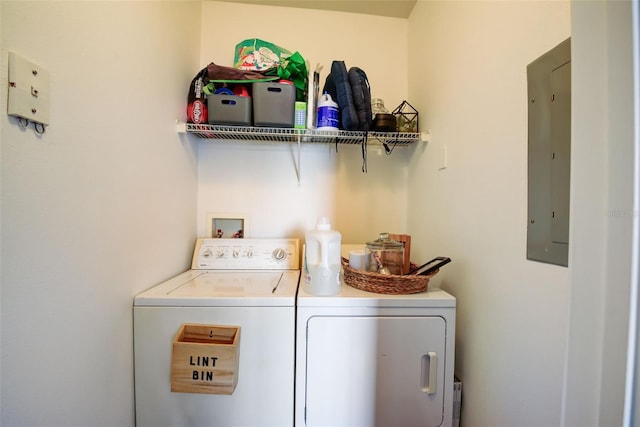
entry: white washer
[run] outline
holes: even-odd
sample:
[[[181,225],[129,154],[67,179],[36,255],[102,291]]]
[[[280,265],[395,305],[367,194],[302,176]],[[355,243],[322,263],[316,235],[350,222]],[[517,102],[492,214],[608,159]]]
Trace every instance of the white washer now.
[[[339,295],[331,297],[319,297],[308,294],[300,287],[297,300],[296,389],[295,425],[299,427],[340,426],[380,426],[452,426],[453,413],[454,349],[456,299],[443,290],[432,290],[422,293],[406,295],[390,295],[365,292],[343,284]]]
[[[134,334],[136,423],[137,427],[184,426],[290,426],[294,423],[295,299],[300,277],[299,258],[299,240],[293,239],[198,239],[191,269],[136,296],[134,300]],[[172,345],[174,337],[182,325],[188,323],[240,326],[240,348],[237,386],[232,395],[181,393],[171,392]]]

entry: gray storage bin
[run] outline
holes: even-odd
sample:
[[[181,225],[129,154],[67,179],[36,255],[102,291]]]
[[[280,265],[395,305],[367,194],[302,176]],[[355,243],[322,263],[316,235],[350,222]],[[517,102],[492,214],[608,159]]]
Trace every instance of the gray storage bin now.
[[[253,107],[253,120],[255,126],[274,127],[294,127],[295,87],[293,84],[269,82],[254,82],[252,85]]]
[[[250,126],[252,123],[252,98],[245,96],[241,96],[222,94],[214,94],[207,97],[208,107],[208,120],[209,124],[229,125]]]

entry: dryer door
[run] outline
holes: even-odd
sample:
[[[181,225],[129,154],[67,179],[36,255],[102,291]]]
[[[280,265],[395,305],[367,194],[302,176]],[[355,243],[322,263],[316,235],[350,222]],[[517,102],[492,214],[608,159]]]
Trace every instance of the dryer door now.
[[[306,426],[439,426],[443,423],[445,361],[446,322],[442,317],[332,316],[317,316],[309,319],[307,326],[306,402]]]

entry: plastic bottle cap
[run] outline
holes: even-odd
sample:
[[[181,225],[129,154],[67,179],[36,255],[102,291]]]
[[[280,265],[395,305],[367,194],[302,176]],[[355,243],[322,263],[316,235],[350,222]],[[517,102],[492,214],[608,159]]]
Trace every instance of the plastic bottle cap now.
[[[324,230],[322,231],[330,230],[331,226],[329,218],[325,216],[323,216],[318,218],[317,227],[318,230]]]

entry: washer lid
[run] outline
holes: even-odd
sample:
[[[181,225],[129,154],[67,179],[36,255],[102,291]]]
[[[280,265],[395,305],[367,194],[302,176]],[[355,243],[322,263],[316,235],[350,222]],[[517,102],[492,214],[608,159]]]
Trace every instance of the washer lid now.
[[[134,300],[134,306],[153,306],[176,307],[184,306],[203,307],[228,306],[294,306],[296,293],[300,274],[300,270],[264,271],[253,270],[233,271],[211,270],[189,270],[136,296]]]

